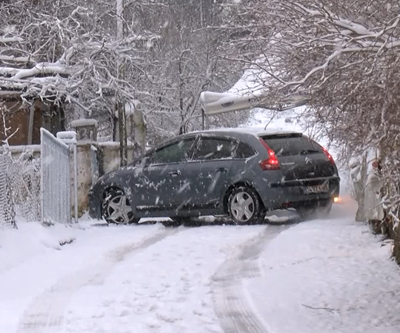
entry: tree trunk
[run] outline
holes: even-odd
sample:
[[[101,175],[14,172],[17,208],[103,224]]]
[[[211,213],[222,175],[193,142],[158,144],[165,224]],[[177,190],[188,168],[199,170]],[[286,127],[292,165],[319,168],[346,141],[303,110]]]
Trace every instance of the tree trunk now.
[[[127,144],[126,121],[125,104],[124,100],[121,95],[117,91],[116,98],[117,98],[116,105],[117,110],[118,114],[119,132],[120,152],[120,166],[127,166]],[[124,36],[124,16],[123,18],[124,10],[124,0],[117,0],[117,39],[122,40]],[[124,63],[117,63],[118,79],[124,79]]]

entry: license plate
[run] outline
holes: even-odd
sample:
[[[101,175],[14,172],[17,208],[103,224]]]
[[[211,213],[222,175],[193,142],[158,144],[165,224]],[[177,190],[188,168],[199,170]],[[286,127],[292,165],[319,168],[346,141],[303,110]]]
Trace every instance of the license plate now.
[[[329,191],[329,185],[328,183],[324,183],[324,184],[312,186],[307,186],[305,189],[305,193],[307,194],[320,193],[324,193]]]

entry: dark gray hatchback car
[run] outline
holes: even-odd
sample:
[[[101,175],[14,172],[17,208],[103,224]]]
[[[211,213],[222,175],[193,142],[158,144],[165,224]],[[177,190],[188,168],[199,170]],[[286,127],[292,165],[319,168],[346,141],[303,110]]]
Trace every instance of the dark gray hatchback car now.
[[[178,136],[151,150],[144,157],[128,166],[102,176],[92,188],[90,192],[90,216],[113,223],[129,223],[136,222],[143,217],[169,217],[176,221],[206,215],[229,215],[235,223],[257,223],[263,220],[268,210],[283,209],[293,207],[304,217],[319,209],[329,212],[334,198],[339,195],[339,177],[337,168],[331,155],[317,143],[300,133],[239,128],[235,129],[201,131]]]

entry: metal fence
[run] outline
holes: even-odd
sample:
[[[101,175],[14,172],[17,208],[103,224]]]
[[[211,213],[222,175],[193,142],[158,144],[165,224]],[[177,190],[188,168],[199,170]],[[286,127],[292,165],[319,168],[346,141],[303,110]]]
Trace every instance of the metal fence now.
[[[12,201],[16,215],[19,220],[23,219],[27,221],[39,221],[41,216],[40,187],[40,160],[39,156],[34,157],[34,153],[27,151],[9,159],[7,175],[7,178],[9,182],[9,190],[8,197],[9,205]]]
[[[11,193],[10,182],[7,174],[9,162],[9,156],[6,154],[2,154],[0,157],[0,225],[6,225],[15,226],[15,215],[14,204],[12,200],[13,199]]]
[[[41,128],[41,181],[42,203],[42,222],[47,224],[62,223],[71,223],[71,207],[70,168],[70,150],[68,146],[60,140],[56,138],[47,130]]]

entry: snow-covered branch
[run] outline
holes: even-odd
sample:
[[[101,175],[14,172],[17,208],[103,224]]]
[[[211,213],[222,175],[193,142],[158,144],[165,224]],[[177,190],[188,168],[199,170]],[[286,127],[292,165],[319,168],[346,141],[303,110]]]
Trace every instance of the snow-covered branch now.
[[[0,36],[0,43],[8,43],[23,42],[23,39],[20,37],[4,37]]]
[[[17,63],[21,63],[25,64],[32,63],[36,63],[29,57],[21,57],[13,56],[1,55],[0,53],[0,62]]]
[[[0,67],[0,75],[11,76],[11,79],[18,80],[39,75],[51,74],[52,75],[58,74],[65,75],[69,75],[73,73],[75,69],[68,67],[64,66],[59,63],[40,63],[29,69],[23,69],[4,67]]]

